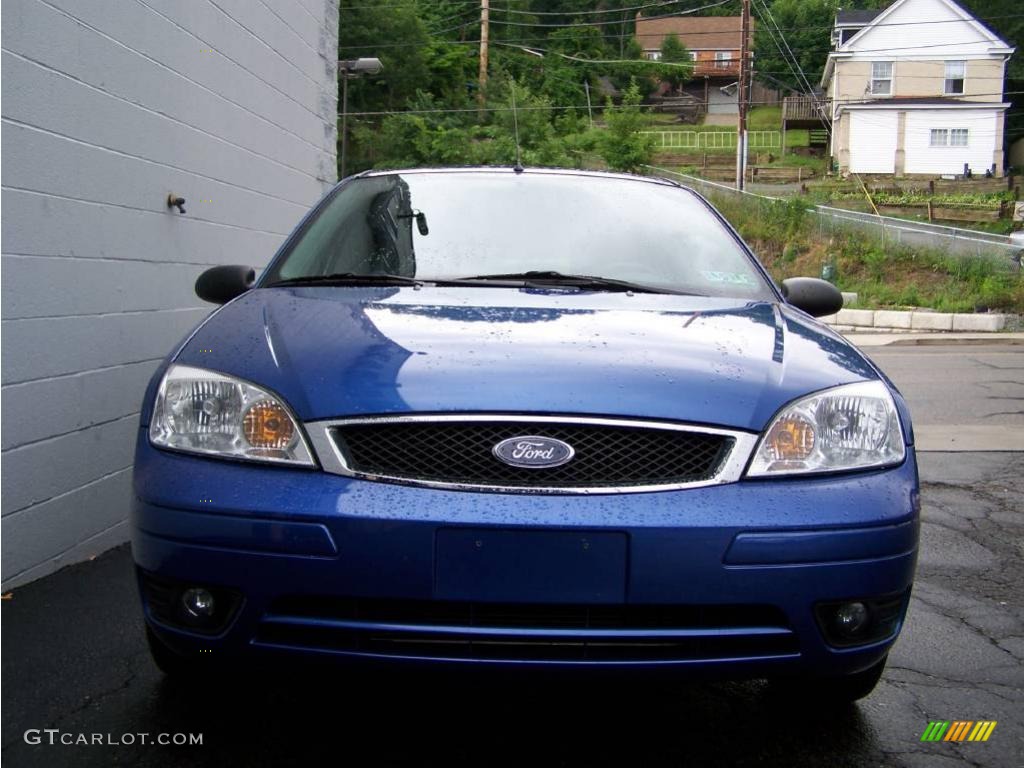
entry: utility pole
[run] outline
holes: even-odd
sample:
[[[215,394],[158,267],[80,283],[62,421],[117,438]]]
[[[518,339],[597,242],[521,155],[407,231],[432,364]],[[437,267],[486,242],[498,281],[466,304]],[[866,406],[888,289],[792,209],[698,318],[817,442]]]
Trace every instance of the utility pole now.
[[[348,133],[347,123],[348,111],[348,83],[350,76],[348,69],[343,67],[339,67],[339,73],[342,80],[342,89],[343,93],[342,102],[342,125],[341,129],[342,139],[342,144],[340,162],[340,171],[339,178],[344,179],[347,175]],[[348,62],[339,62],[339,64],[344,64]]]
[[[742,0],[741,31],[741,46],[739,66],[738,99],[738,109],[739,113],[736,170],[736,188],[741,191],[744,189],[747,159],[747,112],[749,104],[749,82],[750,78],[749,51],[750,22],[751,12],[751,0]]]
[[[584,80],[584,84],[586,95],[587,101],[587,105],[589,120],[590,128],[593,128],[593,119],[591,99],[590,93],[589,80]]]
[[[480,117],[482,118],[485,104],[485,93],[488,75],[489,33],[489,0],[481,0],[481,24],[480,39],[479,72],[478,104]]]

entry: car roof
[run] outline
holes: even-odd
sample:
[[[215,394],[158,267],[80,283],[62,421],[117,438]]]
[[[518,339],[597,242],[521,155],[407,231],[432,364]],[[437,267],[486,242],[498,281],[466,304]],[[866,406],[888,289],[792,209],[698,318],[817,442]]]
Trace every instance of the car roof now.
[[[531,168],[516,168],[509,166],[461,166],[457,167],[435,167],[386,169],[366,171],[357,175],[353,178],[400,174],[404,175],[417,174],[442,174],[483,173],[495,175],[535,175],[585,177],[624,180],[673,187],[693,192],[690,188],[668,179],[624,173],[543,167]]]

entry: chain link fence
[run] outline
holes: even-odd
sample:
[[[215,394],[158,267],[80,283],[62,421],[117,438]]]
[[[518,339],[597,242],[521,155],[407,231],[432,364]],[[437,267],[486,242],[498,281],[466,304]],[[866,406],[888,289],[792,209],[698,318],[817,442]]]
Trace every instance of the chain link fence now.
[[[819,205],[815,205],[808,208],[815,214],[819,233],[823,237],[841,233],[860,232],[881,242],[883,246],[921,248],[940,251],[953,255],[995,258],[1008,261],[1016,270],[1021,268],[1021,247],[1012,243],[1008,236],[988,233],[954,227],[877,215]],[[679,182],[707,196],[719,194],[768,200],[774,200],[779,198],[738,190],[733,186],[653,166],[645,166],[649,174]]]

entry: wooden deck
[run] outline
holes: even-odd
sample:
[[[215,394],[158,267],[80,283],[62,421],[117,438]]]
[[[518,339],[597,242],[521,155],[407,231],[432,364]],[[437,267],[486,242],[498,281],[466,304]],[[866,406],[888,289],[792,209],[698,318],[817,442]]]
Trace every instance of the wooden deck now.
[[[804,96],[788,96],[783,99],[782,121],[789,128],[823,128],[822,121],[829,122],[831,113],[830,100],[823,98]]]

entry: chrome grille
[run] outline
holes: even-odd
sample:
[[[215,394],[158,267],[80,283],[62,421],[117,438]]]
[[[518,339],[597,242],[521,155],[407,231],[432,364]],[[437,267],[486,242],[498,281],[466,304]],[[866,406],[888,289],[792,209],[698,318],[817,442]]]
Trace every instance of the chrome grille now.
[[[722,481],[723,470],[742,435],[718,430],[660,423],[548,417],[418,416],[343,421],[325,425],[330,448],[341,465],[341,473],[377,479],[453,487],[530,491],[643,490]],[[575,457],[565,465],[543,468],[509,466],[494,455],[494,446],[503,440],[523,436],[539,436],[563,441],[575,449]]]

